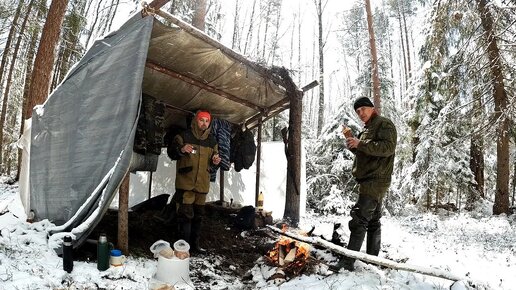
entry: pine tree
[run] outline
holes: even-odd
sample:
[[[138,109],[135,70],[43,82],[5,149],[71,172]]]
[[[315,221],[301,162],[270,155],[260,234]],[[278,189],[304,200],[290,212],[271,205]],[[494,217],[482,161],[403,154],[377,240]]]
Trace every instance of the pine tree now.
[[[59,39],[60,31],[63,20],[66,10],[68,0],[53,0],[50,6],[46,21],[43,30],[38,51],[36,55],[29,93],[29,108],[33,108],[35,105],[43,103],[47,96],[49,91],[51,77],[51,73],[55,57],[54,52],[55,47]],[[28,117],[32,117],[32,111],[29,111]]]

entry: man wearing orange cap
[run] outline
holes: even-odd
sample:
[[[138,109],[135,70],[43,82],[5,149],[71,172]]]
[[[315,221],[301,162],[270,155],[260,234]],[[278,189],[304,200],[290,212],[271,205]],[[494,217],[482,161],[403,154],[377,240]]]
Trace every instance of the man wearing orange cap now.
[[[175,149],[180,157],[176,164],[176,178],[175,182],[176,192],[173,198],[177,205],[177,209],[180,237],[190,243],[193,252],[202,252],[199,243],[201,224],[205,211],[205,203],[210,184],[210,178],[209,169],[211,164],[217,165],[221,160],[218,153],[218,146],[215,138],[211,133],[211,126],[210,128],[211,117],[210,113],[206,111],[198,111],[192,121],[190,129],[183,132],[175,136],[171,146]]]

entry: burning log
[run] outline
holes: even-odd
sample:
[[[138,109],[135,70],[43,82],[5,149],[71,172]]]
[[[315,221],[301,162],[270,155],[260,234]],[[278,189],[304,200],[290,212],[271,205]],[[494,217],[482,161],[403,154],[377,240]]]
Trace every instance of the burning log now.
[[[271,249],[266,257],[267,261],[272,265],[278,267],[286,278],[288,276],[296,276],[305,270],[308,261],[310,248],[308,244],[299,242],[285,237],[282,237],[276,244],[273,249]],[[279,276],[275,275],[274,280]]]
[[[450,273],[450,272],[428,267],[422,267],[415,265],[401,263],[360,252],[349,250],[341,246],[336,245],[319,237],[309,237],[303,236],[276,228],[268,225],[267,227],[273,231],[293,239],[307,243],[323,247],[333,252],[356,259],[390,268],[408,271],[455,281],[466,280],[466,278]]]
[[[288,264],[294,261],[296,257],[297,248],[292,248],[286,256],[285,255],[284,262],[286,264]]]
[[[278,255],[278,259],[277,259],[279,266],[284,266],[284,259],[285,255],[286,247],[285,245],[279,245],[278,251],[279,249]]]

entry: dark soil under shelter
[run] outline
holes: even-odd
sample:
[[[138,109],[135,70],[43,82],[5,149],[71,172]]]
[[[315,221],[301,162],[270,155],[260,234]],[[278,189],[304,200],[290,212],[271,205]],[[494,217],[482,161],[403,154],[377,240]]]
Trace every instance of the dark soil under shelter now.
[[[258,259],[272,249],[279,236],[266,228],[248,230],[242,235],[243,230],[237,227],[234,222],[238,209],[223,208],[214,204],[206,205],[206,215],[203,221],[200,243],[203,248],[207,250],[206,253],[194,255],[214,265],[213,270],[222,274],[232,272],[231,275],[240,277],[239,281],[247,281],[252,284],[250,270],[255,266]],[[129,212],[129,253],[123,253],[133,257],[155,258],[149,248],[155,242],[160,239],[173,243],[178,239],[175,220],[169,224],[165,224],[154,217],[161,212],[155,207]],[[96,261],[96,241],[100,233],[106,233],[108,241],[117,245],[118,212],[109,210],[90,235],[85,243],[75,250],[74,256],[79,260],[88,261]],[[210,276],[205,276],[205,271],[191,267],[191,278],[193,282],[199,281],[204,283],[209,282]],[[214,262],[219,259],[221,263]]]

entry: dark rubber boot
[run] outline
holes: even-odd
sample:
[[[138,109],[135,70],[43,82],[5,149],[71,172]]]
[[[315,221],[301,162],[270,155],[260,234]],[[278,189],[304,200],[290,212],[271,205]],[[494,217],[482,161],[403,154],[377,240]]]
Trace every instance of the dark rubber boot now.
[[[191,237],[191,233],[192,223],[190,219],[183,218],[185,219],[180,219],[178,220],[179,232],[179,239],[182,239],[188,242],[189,242]]]
[[[330,269],[336,272],[343,268],[351,272],[354,271],[354,259],[347,257],[342,257],[335,266],[330,267]]]
[[[381,231],[380,227],[375,229],[368,229],[367,235],[366,250],[367,254],[378,256],[380,250],[381,240]]]
[[[193,253],[204,253],[207,251],[206,250],[200,247],[200,242],[199,244],[200,238],[201,228],[202,218],[195,217],[192,221],[191,232],[189,243],[190,243],[190,248]]]

